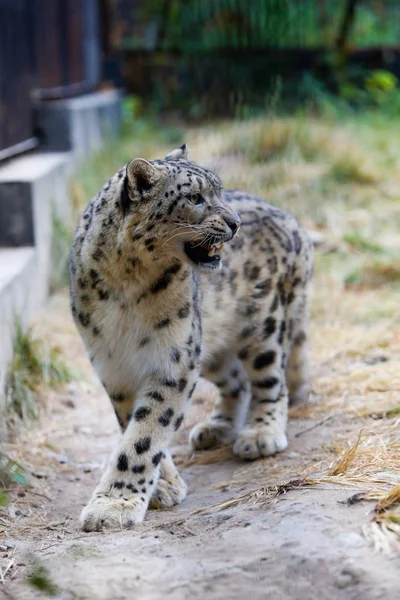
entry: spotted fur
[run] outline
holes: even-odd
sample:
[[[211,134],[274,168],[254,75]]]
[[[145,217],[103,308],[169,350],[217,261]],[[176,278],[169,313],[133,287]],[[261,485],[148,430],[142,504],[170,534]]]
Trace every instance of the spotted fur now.
[[[286,428],[289,396],[294,401],[305,399],[309,392],[308,353],[308,291],[312,268],[311,242],[293,217],[256,197],[239,191],[224,191],[218,176],[188,160],[186,145],[162,160],[135,159],[113,176],[88,206],[79,222],[72,249],[70,264],[72,313],[92,362],[114,407],[123,435],[91,499],[80,516],[84,530],[96,530],[106,526],[128,526],[142,521],[150,501],[157,506],[171,506],[183,501],[187,490],[168,452],[168,443],[179,428],[200,374],[217,384],[219,395],[209,420],[194,427],[190,441],[197,450],[233,440],[233,453],[248,460],[282,451],[287,447]],[[227,241],[221,260],[207,258],[207,244],[220,244]],[[251,396],[244,424],[238,424],[239,408]],[[198,251],[206,262],[195,262]]]

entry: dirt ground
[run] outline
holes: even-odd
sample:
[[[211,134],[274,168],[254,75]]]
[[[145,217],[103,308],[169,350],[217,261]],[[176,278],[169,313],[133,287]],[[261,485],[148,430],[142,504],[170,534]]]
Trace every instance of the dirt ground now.
[[[361,490],[349,480],[338,485],[330,481],[322,482],[317,478],[340,459],[335,440],[355,442],[360,429],[383,425],[381,421],[342,412],[334,412],[315,394],[309,406],[294,410],[289,429],[290,447],[282,455],[252,463],[242,463],[232,457],[230,448],[193,455],[187,446],[187,434],[191,424],[209,409],[198,394],[184,428],[175,441],[174,453],[189,488],[188,497],[182,505],[171,510],[149,512],[144,523],[132,530],[83,533],[78,526],[78,517],[99,477],[102,466],[118,437],[117,424],[110,405],[92,371],[69,314],[67,294],[59,294],[52,299],[37,325],[40,335],[56,341],[66,358],[80,370],[81,380],[64,391],[52,392],[47,402],[48,409],[35,429],[21,434],[17,444],[10,444],[9,452],[29,465],[31,489],[21,493],[11,492],[12,502],[0,518],[0,556],[3,581],[0,585],[0,598],[20,600],[47,597],[27,583],[27,576],[37,560],[48,569],[48,577],[57,587],[56,597],[64,599],[130,599],[155,600],[166,596],[174,600],[189,598],[287,598],[299,600],[350,599],[397,599],[400,595],[400,555],[387,556],[375,550],[362,529],[373,517],[373,504],[369,502],[348,504],[347,499]],[[328,369],[345,367],[315,358],[314,379],[322,381]],[[366,374],[381,364],[372,358],[359,367]],[[310,487],[297,481],[307,475],[317,479]],[[399,368],[400,354],[398,346],[392,357]],[[288,492],[280,484],[295,481]],[[397,425],[392,418],[389,427],[395,430]],[[354,373],[354,363],[346,368]]]

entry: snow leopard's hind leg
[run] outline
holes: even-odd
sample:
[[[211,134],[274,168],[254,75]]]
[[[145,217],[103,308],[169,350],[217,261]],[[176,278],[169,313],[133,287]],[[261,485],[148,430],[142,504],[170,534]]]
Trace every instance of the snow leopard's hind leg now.
[[[190,442],[193,448],[197,450],[209,449],[218,445],[232,442],[236,435],[236,423],[239,416],[241,407],[248,397],[250,389],[249,381],[243,366],[235,355],[220,361],[216,360],[214,364],[205,371],[205,377],[216,385],[218,389],[218,393],[212,413],[208,420],[193,427],[190,436]]]

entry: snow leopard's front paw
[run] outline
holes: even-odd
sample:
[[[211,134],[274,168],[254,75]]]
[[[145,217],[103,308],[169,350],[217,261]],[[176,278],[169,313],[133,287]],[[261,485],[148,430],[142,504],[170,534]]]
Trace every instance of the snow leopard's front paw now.
[[[287,437],[285,431],[278,426],[271,424],[267,426],[247,427],[241,431],[237,438],[233,447],[233,451],[235,455],[242,459],[249,460],[254,460],[261,457],[266,457],[285,450],[288,444]]]
[[[169,479],[160,478],[158,482],[157,487],[150,501],[149,508],[155,509],[166,508],[170,508],[181,503],[185,499],[187,492],[187,485],[178,473],[173,478]]]
[[[80,522],[81,526],[84,531],[98,531],[104,528],[127,528],[142,522],[146,513],[148,502],[145,497],[138,495],[127,497],[113,497],[112,493],[108,494],[102,493],[95,493],[91,500],[83,510],[80,517]]]
[[[231,423],[226,422],[221,422],[217,423],[213,421],[209,421],[195,425],[191,431],[190,436],[190,443],[194,450],[206,450],[224,444],[228,444],[232,442],[235,434]]]

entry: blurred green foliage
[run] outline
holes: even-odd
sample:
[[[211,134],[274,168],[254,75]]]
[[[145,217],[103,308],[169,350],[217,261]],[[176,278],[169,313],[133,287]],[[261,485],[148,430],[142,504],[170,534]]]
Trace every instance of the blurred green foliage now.
[[[176,49],[187,53],[222,49],[277,48],[328,48],[334,46],[347,4],[346,0],[300,0],[147,0],[132,11],[132,22],[143,24],[141,30],[136,27],[134,35],[128,26],[122,45],[131,48],[146,47],[160,50]],[[364,0],[357,3],[355,21],[349,33],[348,43],[353,47],[360,48],[372,46],[397,44],[399,40],[400,3],[396,0]]]
[[[380,113],[387,116],[400,116],[400,81],[392,72],[380,69],[371,71],[359,69],[354,73],[351,69],[343,69],[335,72],[336,80],[336,94],[329,90],[327,85],[309,73],[304,76],[299,87],[299,96],[308,107],[312,107],[318,114],[337,116],[341,113],[349,113],[360,110]]]
[[[377,60],[386,65],[378,49],[400,45],[400,2],[393,0],[358,0],[349,26],[345,27],[349,0],[245,0],[143,0],[132,5],[122,18],[124,33],[120,42],[122,48],[128,50],[147,50],[141,64],[147,75],[147,84],[143,85],[139,93],[146,97],[148,105],[157,112],[177,110],[190,119],[201,120],[209,116],[251,116],[253,109],[265,110],[277,81],[281,82],[279,111],[291,111],[301,105],[311,103],[329,105],[334,94],[337,102],[352,108],[377,108],[392,115],[400,113],[400,99],[395,75],[381,69],[369,73],[369,65]],[[375,48],[375,55],[352,55],[352,49]],[[131,68],[135,72],[137,62],[133,60]]]
[[[366,88],[372,95],[385,95],[393,91],[397,86],[398,80],[396,76],[389,72],[384,70],[375,70],[367,77],[365,82]]]

